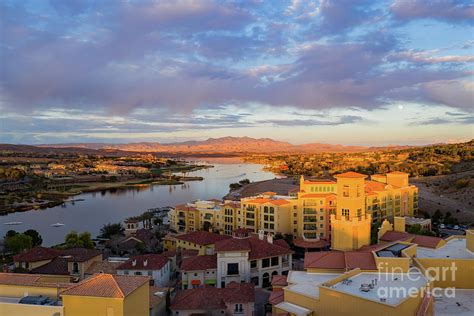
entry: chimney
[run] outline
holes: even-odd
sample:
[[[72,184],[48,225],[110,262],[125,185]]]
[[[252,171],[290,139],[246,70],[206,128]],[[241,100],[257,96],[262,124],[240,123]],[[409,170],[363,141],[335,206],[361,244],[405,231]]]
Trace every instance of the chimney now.
[[[271,244],[273,244],[273,235],[272,233],[268,233],[267,236],[267,242]]]
[[[264,238],[264,230],[259,230],[258,233],[260,241],[261,240],[265,239]]]
[[[148,261],[146,258],[143,263],[143,266],[146,267],[147,265]]]
[[[137,263],[135,259],[133,260],[132,261],[132,266],[136,266],[136,262]]]

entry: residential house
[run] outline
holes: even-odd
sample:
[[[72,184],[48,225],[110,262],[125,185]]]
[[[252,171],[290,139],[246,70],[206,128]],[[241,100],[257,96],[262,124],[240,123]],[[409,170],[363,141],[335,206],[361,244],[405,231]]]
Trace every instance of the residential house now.
[[[172,271],[171,264],[170,260],[167,257],[160,254],[148,254],[131,257],[129,260],[117,267],[117,275],[145,275],[151,277],[152,285],[161,286],[168,286],[170,279],[170,275]]]

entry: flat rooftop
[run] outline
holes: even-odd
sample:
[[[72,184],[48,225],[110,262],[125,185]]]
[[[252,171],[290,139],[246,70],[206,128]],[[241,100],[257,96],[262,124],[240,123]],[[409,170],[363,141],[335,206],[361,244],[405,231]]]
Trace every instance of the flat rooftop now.
[[[363,272],[347,279],[353,282],[340,282],[330,287],[331,289],[384,304],[392,305],[397,305],[403,301],[404,301],[411,289],[415,288],[419,290],[428,284],[428,281],[421,272],[417,271],[418,272],[402,273],[389,273],[385,274],[376,272]],[[363,284],[370,285],[373,281],[377,283],[373,288],[366,292],[361,290],[361,285]]]
[[[435,298],[435,315],[440,316],[454,315],[461,316],[467,316],[474,315],[474,290],[460,289],[456,289],[454,297],[450,297],[442,296]]]
[[[468,259],[474,259],[474,253],[470,252],[466,247],[466,238],[455,238],[450,240],[443,246],[436,249],[417,247],[417,258],[445,258]]]
[[[296,293],[315,298],[319,298],[319,285],[337,277],[341,274],[331,273],[310,273],[303,271],[290,271],[288,275],[287,281],[289,284],[286,288],[291,291]]]
[[[286,302],[282,302],[274,306],[280,309],[284,310],[292,314],[301,315],[307,315],[311,313],[312,313],[312,311],[308,309],[301,306]]]

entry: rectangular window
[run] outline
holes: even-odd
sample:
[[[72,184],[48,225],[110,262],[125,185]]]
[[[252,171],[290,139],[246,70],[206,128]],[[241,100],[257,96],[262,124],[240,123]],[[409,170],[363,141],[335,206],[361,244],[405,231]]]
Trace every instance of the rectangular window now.
[[[257,261],[256,260],[252,260],[250,263],[250,267],[252,268],[256,268],[257,266]]]
[[[230,275],[238,275],[239,273],[239,268],[238,263],[228,263],[227,266],[227,274]]]
[[[279,257],[272,257],[271,260],[271,265],[273,266],[277,266],[279,263]]]
[[[266,258],[262,260],[262,267],[265,268],[269,267],[270,265],[270,259],[268,258]]]

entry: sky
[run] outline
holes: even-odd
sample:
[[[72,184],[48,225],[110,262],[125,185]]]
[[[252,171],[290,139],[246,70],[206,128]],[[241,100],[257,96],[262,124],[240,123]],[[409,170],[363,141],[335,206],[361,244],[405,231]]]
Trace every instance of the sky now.
[[[82,142],[100,142],[111,143],[153,141],[166,143],[229,136],[267,137],[297,144],[317,142],[350,145],[418,145],[443,142],[460,142],[474,139],[474,6],[471,1],[449,0],[391,0],[241,1],[179,0],[171,1],[8,0],[0,2],[0,143],[39,144]]]

